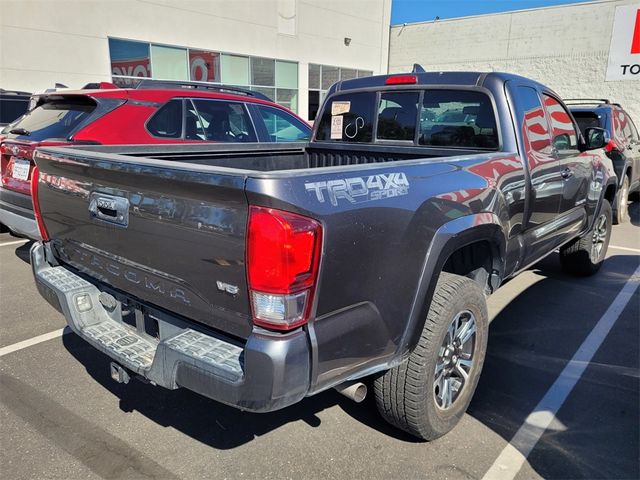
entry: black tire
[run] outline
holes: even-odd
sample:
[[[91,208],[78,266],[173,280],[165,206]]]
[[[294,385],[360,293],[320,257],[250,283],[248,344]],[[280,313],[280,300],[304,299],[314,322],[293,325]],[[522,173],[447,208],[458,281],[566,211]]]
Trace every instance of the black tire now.
[[[472,279],[441,272],[422,333],[417,346],[404,363],[384,373],[375,380],[374,389],[377,407],[384,419],[393,425],[415,436],[425,440],[433,440],[445,434],[455,427],[466,410],[476,388],[484,361],[488,332],[488,317],[486,303],[481,287]],[[448,328],[461,312],[472,313],[475,318],[475,334],[473,338],[472,364],[468,372],[468,378],[449,407],[443,410],[436,399],[439,386],[435,384],[436,366],[442,357],[444,347],[443,342],[448,338]]]
[[[612,227],[612,210],[608,200],[603,200],[603,204],[594,222],[592,229],[582,237],[563,247],[560,251],[560,259],[563,269],[567,272],[575,275],[584,276],[594,275],[601,267],[604,261],[608,247],[610,239]],[[594,251],[594,246],[596,243],[596,235],[599,243],[601,240],[601,247],[598,251]],[[601,222],[603,222],[601,229]]]
[[[617,193],[615,201],[615,208],[613,214],[613,224],[621,224],[627,222],[629,219],[628,205],[629,197],[629,178],[625,175],[621,186]]]

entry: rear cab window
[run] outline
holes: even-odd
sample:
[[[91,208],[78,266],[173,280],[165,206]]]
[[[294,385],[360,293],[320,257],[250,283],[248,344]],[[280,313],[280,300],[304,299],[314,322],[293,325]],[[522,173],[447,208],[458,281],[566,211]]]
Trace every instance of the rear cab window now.
[[[373,92],[346,93],[335,95],[325,104],[315,137],[317,141],[360,143],[394,143],[407,145],[498,150],[499,138],[493,105],[488,95],[482,92],[469,90],[440,89],[402,90],[384,90],[379,93]]]
[[[11,131],[16,131],[17,137],[35,141],[40,141],[48,139],[65,139],[71,136],[79,125],[94,111],[97,105],[91,98],[82,96],[68,97],[52,98],[28,112],[17,122],[11,126]],[[16,129],[20,129],[19,134]]]

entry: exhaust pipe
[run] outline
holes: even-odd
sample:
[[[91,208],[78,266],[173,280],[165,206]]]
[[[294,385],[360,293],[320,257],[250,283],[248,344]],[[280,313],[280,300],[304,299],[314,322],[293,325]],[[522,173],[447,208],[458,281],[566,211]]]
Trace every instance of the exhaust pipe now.
[[[367,388],[365,384],[361,382],[355,381],[351,381],[340,384],[334,387],[334,389],[343,395],[357,403],[361,403],[365,398],[367,394]]]

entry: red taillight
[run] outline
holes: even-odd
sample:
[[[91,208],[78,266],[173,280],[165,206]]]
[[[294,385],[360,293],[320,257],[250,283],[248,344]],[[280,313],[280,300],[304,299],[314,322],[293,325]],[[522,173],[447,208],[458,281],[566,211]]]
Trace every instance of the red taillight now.
[[[39,203],[38,192],[39,175],[38,168],[34,167],[31,173],[31,194],[34,213],[40,235],[43,241],[48,241],[49,239],[48,233],[44,224],[42,217]]]
[[[247,240],[247,272],[254,322],[258,325],[280,330],[289,330],[308,322],[315,287],[321,251],[322,235],[322,227],[316,220],[289,212],[274,209],[251,206],[249,212]]]
[[[417,84],[417,76],[413,75],[399,75],[397,76],[393,76],[389,77],[385,80],[385,84],[389,85],[410,84]]]
[[[33,175],[32,171],[34,167],[33,160],[33,156],[36,148],[46,146],[59,146],[70,145],[69,141],[45,140],[40,142],[29,142],[23,143],[3,142],[0,146],[0,158],[2,185],[4,188],[25,194],[30,194],[30,183]],[[25,160],[30,163],[28,172],[21,170],[26,175],[16,174],[16,164],[24,164]]]

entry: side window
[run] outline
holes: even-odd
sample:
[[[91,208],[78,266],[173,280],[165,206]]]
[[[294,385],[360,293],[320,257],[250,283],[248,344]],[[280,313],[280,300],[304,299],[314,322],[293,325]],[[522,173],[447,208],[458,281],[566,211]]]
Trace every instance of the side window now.
[[[207,141],[222,142],[256,142],[256,136],[246,109],[242,103],[214,100],[192,99],[197,115],[197,120],[192,124],[186,123],[187,138],[193,134]]]
[[[310,127],[304,124],[293,116],[279,109],[263,105],[256,105],[270,137],[270,141],[275,142],[287,142],[304,141],[310,139]]]
[[[316,135],[316,140],[327,141],[339,141],[359,143],[368,143],[372,141],[373,135],[373,123],[376,93],[372,92],[363,92],[361,93],[344,94],[334,96],[325,106]]]
[[[147,129],[154,137],[169,138],[182,138],[182,99],[173,99],[158,109],[158,110],[147,123]]]
[[[551,155],[551,138],[549,125],[541,102],[537,92],[533,88],[521,86],[517,88],[518,102],[518,106],[521,110],[520,114],[522,119],[522,133],[525,151],[529,154],[536,152],[546,155]]]
[[[573,123],[571,117],[565,108],[555,99],[549,96],[543,94],[544,102],[550,122],[552,134],[552,146],[560,153],[565,152],[568,150],[578,150],[577,141],[578,137]]]
[[[380,104],[378,110],[377,138],[387,140],[414,141],[418,110],[419,92],[383,92],[381,96]]]
[[[441,90],[425,90],[423,103],[420,115],[420,124],[419,141],[421,145],[453,147],[481,148],[494,150],[498,148],[498,132],[492,104],[488,96],[481,92],[458,90]]]

